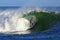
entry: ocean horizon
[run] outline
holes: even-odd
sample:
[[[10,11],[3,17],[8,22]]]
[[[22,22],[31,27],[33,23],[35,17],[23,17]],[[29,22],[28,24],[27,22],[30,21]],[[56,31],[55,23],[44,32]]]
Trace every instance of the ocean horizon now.
[[[3,6],[5,7],[0,7],[0,10],[12,9],[24,8],[28,8],[26,9],[32,8],[30,9],[36,8],[40,8],[44,10],[48,11],[52,12],[51,11],[55,12],[56,11],[60,13],[60,7],[24,7],[12,6]]]

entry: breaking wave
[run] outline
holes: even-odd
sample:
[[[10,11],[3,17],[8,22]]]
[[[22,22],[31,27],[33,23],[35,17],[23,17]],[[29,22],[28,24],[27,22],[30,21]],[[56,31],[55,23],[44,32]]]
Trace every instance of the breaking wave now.
[[[43,10],[40,8],[16,8],[18,9],[11,8],[7,8],[3,10],[0,10],[0,33],[16,33],[20,34],[31,33],[31,31],[27,29],[31,28],[30,27],[30,23],[28,19],[27,21],[27,19],[22,17],[23,15],[35,10],[41,12],[39,11],[48,12],[48,11]],[[26,31],[27,30],[29,31]]]
[[[26,30],[30,28],[30,24],[29,20],[26,19],[22,17],[23,15],[24,14],[25,14],[33,10],[34,9],[30,10],[32,9],[20,8],[16,8],[18,9],[9,8],[11,9],[1,10],[0,11],[0,33],[7,33],[11,32],[12,33],[18,31],[22,31]],[[25,32],[21,32],[21,33],[25,33]],[[31,33],[29,32],[27,32],[27,33]]]

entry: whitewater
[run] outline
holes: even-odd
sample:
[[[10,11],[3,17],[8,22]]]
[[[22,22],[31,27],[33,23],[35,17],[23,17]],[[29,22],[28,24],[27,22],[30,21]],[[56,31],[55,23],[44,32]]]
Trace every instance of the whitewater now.
[[[27,9],[27,10],[23,8],[24,9],[18,8],[16,9],[12,9],[0,10],[0,33],[7,33],[19,31],[20,32],[25,31],[29,29],[30,29],[30,23],[28,19],[22,17],[23,15],[33,10]],[[28,31],[28,33],[29,33],[29,32]]]
[[[16,8],[18,9],[11,8],[7,8],[4,10],[0,10],[0,33],[11,33],[16,34],[14,33],[20,34],[31,33],[30,29],[29,31],[28,29],[32,28],[29,26],[31,25],[29,20],[28,19],[23,17],[24,14],[28,15],[26,14],[28,13],[35,10],[39,12],[41,11],[45,12],[49,12],[48,11],[42,10],[43,9],[36,7],[38,8],[28,8],[24,7],[26,8],[22,7],[24,8]]]

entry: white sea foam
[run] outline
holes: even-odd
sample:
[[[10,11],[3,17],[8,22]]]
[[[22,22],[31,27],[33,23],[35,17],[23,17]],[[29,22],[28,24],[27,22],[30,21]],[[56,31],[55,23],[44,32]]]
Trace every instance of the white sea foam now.
[[[0,33],[8,33],[12,32],[12,33],[16,31],[21,31],[19,32],[15,32],[18,33],[22,34],[21,33],[23,34],[26,33],[30,33],[30,31],[25,31],[28,30],[30,27],[30,23],[28,19],[27,21],[27,19],[22,17],[24,13],[25,14],[35,10],[41,10],[37,8],[36,9],[34,8],[27,8],[29,9],[25,8],[20,8],[18,9],[7,9],[1,12],[0,13]],[[23,31],[23,32],[22,33],[22,31]]]
[[[25,31],[30,28],[30,23],[27,19],[23,18],[22,19],[23,14],[27,13],[28,11],[24,9],[18,8],[20,9],[8,9],[1,12],[0,13],[0,33],[7,33],[17,31]],[[25,33],[27,32],[23,32],[21,33]],[[29,32],[28,31],[28,33],[29,33]]]

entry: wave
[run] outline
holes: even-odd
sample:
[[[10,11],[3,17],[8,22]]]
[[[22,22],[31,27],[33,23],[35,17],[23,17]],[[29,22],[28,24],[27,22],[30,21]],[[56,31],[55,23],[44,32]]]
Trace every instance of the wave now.
[[[4,10],[0,10],[0,33],[14,33],[14,32],[17,33],[16,31],[20,32],[20,33],[26,33],[27,32],[27,33],[31,33],[28,31],[28,32],[26,30],[28,30],[30,28],[30,23],[29,20],[25,18],[23,18],[23,15],[35,10],[36,9],[28,8],[28,9],[27,8],[17,8],[17,9],[14,9],[14,8],[8,8]],[[24,32],[25,30],[26,32]]]
[[[35,10],[41,12],[39,11],[47,12],[49,12],[40,8],[15,8],[17,9],[11,8],[7,8],[9,9],[1,10],[0,11],[0,33],[23,33],[21,34],[26,33],[31,33],[31,31],[25,31],[28,30],[30,27],[30,23],[28,19],[24,18],[23,19],[23,15]]]

